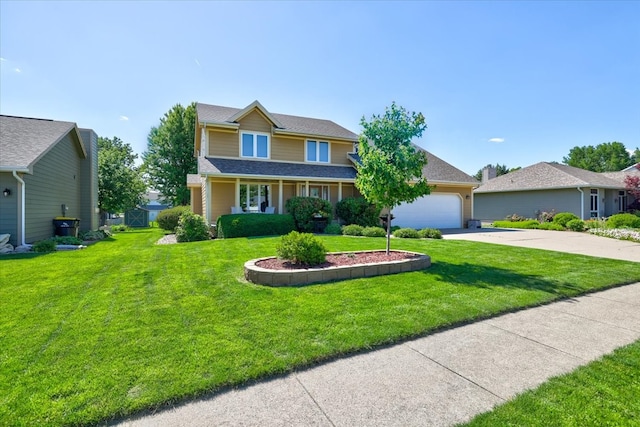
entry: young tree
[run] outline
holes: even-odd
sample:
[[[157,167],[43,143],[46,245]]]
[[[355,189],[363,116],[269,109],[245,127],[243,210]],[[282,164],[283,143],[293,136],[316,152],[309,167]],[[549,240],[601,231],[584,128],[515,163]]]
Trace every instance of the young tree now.
[[[117,137],[113,139],[98,137],[98,203],[102,215],[109,212],[121,212],[134,207],[141,202],[146,189],[140,169],[135,166],[136,155],[129,144],[125,143]]]
[[[633,196],[636,201],[640,200],[640,175],[627,175],[624,179],[625,187],[626,191]],[[640,171],[640,164],[636,165],[636,167]]]
[[[196,117],[195,102],[185,108],[178,103],[160,119],[160,126],[152,128],[149,134],[147,151],[143,153],[144,168],[151,186],[159,191],[165,199],[175,206],[190,204],[190,193],[186,184],[187,174],[197,173],[197,160],[194,156],[193,148],[195,133],[195,123]]]
[[[570,150],[569,155],[563,158],[563,163],[572,166],[595,172],[610,172],[619,171],[634,164],[633,159],[622,143],[618,142],[610,142],[600,144],[595,147],[591,146],[575,147]]]
[[[394,208],[403,202],[412,202],[422,196],[430,193],[430,187],[421,173],[427,162],[426,154],[411,143],[412,138],[421,136],[426,127],[425,118],[421,113],[409,112],[394,103],[386,108],[383,116],[373,115],[369,123],[362,116],[361,123],[363,131],[359,139],[359,150],[360,162],[357,167],[358,172],[355,185],[368,202],[388,208],[389,216]],[[387,234],[386,253],[389,254],[390,246],[390,225],[391,221],[387,221]]]

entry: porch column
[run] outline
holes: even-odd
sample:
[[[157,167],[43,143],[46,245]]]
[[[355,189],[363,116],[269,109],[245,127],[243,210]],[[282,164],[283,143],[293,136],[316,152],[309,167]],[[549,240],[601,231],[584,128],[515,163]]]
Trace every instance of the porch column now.
[[[238,178],[236,178],[235,185],[235,191],[234,206],[239,207],[240,205],[240,179]]]
[[[338,183],[338,201],[341,201],[342,199],[342,183],[340,180]]]
[[[204,207],[205,211],[205,213],[208,223],[210,223],[216,224],[212,221],[211,212],[212,208],[211,207],[212,202],[211,183],[208,176],[207,175],[204,187],[205,194],[206,206]]]
[[[305,197],[309,197],[309,181],[307,181],[309,180],[305,181]]]
[[[281,178],[278,182],[279,187],[278,198],[278,214],[282,214],[284,213],[283,208],[283,181]]]

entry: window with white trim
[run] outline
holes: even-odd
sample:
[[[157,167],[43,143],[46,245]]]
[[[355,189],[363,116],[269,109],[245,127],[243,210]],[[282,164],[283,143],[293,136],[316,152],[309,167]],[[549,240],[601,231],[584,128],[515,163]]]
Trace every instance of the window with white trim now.
[[[240,132],[240,147],[241,157],[265,158],[265,159],[269,158],[270,151],[269,142],[269,134],[254,132]]]
[[[625,212],[627,207],[627,195],[626,191],[619,191],[618,196],[618,211],[621,212]]]
[[[253,183],[241,183],[239,188],[240,192],[240,204],[244,212],[264,212],[266,207],[271,206],[271,187],[269,184]]]
[[[308,190],[308,196],[306,193],[306,186],[302,185],[300,188],[300,195],[304,197],[311,197],[320,198],[324,200],[329,200],[330,194],[328,185],[318,185],[310,184]]]
[[[306,145],[306,162],[314,162],[329,163],[330,155],[330,149],[329,142],[325,141],[307,140]]]

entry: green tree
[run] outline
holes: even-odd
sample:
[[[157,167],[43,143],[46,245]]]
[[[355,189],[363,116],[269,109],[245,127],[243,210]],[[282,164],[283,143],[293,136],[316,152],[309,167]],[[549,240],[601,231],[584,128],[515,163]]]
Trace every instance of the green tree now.
[[[404,202],[410,203],[422,196],[430,193],[430,187],[422,174],[423,168],[427,162],[426,154],[411,143],[412,138],[421,136],[426,127],[425,118],[421,113],[409,112],[394,103],[386,108],[384,116],[374,115],[368,123],[363,116],[360,123],[364,130],[359,139],[359,150],[360,160],[355,185],[367,201],[381,207],[386,207],[391,215],[393,208]],[[390,221],[387,221],[387,236],[386,251],[389,255],[390,245]]]
[[[622,143],[618,142],[608,142],[593,146],[574,147],[570,150],[569,155],[563,158],[563,163],[572,166],[595,172],[608,172],[619,171],[635,163],[633,159]]]
[[[98,137],[98,203],[102,214],[109,212],[121,212],[134,207],[142,202],[143,195],[146,191],[146,186],[143,180],[140,168],[135,166],[135,161],[138,156],[133,151],[131,146],[115,136],[113,139]]]
[[[149,184],[163,195],[164,199],[175,206],[182,205],[188,205],[190,201],[190,193],[186,184],[187,174],[197,173],[197,160],[194,154],[195,122],[196,118],[195,102],[185,108],[178,103],[160,119],[160,126],[152,128],[148,136],[148,142],[147,151],[143,153],[144,167]]]

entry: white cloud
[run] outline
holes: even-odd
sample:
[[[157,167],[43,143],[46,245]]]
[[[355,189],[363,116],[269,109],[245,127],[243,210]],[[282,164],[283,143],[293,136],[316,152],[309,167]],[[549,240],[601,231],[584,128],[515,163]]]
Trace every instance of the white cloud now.
[[[0,61],[6,61],[6,59],[2,57],[0,57]]]
[[[16,68],[13,70],[17,73],[21,73],[22,72],[20,68]]]
[[[119,120],[122,121],[129,121],[129,118],[127,116],[121,115],[120,117],[119,115]]]
[[[497,143],[501,143],[505,141],[505,139],[503,138],[493,138],[489,139],[489,142]]]
[[[199,66],[201,65],[199,61],[197,60],[199,59],[194,59],[195,63]]]

